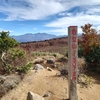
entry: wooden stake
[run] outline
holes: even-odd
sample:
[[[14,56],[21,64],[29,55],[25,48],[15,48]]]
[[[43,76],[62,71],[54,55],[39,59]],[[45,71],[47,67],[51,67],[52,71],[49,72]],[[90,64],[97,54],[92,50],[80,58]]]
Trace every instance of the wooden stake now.
[[[78,52],[77,54],[78,49],[78,45],[77,40],[78,42],[77,35],[77,26],[72,26],[68,27],[68,86],[69,96],[69,100],[78,100],[77,91],[77,64]]]

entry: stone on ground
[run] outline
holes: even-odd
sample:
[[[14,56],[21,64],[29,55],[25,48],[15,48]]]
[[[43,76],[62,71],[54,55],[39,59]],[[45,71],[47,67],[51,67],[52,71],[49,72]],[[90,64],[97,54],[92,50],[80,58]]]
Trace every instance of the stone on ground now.
[[[34,93],[30,91],[31,92],[28,92],[27,100],[44,100],[44,98],[39,95]]]
[[[38,64],[37,63],[34,67],[35,70],[43,70],[44,68],[42,65]]]

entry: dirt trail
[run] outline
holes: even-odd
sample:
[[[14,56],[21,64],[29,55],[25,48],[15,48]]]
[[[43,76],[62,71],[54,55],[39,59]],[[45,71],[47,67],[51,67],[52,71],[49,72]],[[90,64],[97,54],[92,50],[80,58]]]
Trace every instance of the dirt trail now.
[[[52,71],[48,71],[46,69],[42,70],[38,72],[34,73],[36,72],[33,70],[29,71],[31,72],[26,75],[28,76],[25,76],[24,80],[17,86],[18,87],[12,90],[0,100],[26,100],[27,96],[27,94],[30,90],[31,91],[38,94],[42,96],[47,92],[49,91],[52,95],[50,98],[45,98],[46,100],[50,99],[48,100],[60,100],[64,98],[65,97],[67,97],[67,79],[63,79],[62,77],[57,77],[55,76],[58,71],[55,70],[51,72]]]
[[[68,83],[67,79],[63,79],[63,77],[59,77],[55,76],[58,72],[57,70],[49,71],[45,69],[35,73],[34,69],[33,71],[32,69],[25,77],[22,81],[15,89],[11,90],[8,94],[1,98],[1,100],[26,100],[27,96],[27,94],[29,91],[33,91],[31,92],[36,93],[42,96],[47,92],[50,92],[52,95],[50,97],[46,97],[45,100],[64,100],[65,97],[66,99],[68,94],[67,91]],[[94,84],[92,88],[80,88],[79,84],[78,87],[78,97],[79,99],[77,100],[100,100],[100,84]]]

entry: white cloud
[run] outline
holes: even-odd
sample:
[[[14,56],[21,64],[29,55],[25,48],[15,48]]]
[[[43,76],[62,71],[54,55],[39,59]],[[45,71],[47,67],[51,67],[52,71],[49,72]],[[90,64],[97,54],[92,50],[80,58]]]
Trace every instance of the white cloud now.
[[[68,27],[64,28],[57,28],[49,30],[44,30],[41,32],[46,32],[47,33],[52,34],[52,33],[59,36],[60,35],[68,35]],[[78,27],[78,34],[82,34],[83,33],[81,27]]]
[[[9,3],[8,4],[6,3],[5,2],[3,6],[0,6],[0,12],[2,12],[6,14],[7,15],[8,15],[7,19],[5,20],[36,20],[45,18],[50,15],[56,14],[64,10],[64,8],[62,4],[58,2],[50,0],[29,0],[27,1],[28,7],[26,7],[26,6],[23,1],[23,5],[22,3],[22,1],[20,6],[17,5],[17,2],[16,2],[16,6],[13,6],[13,4],[15,4],[14,0],[13,2],[9,0]],[[18,2],[19,5],[20,3],[20,2]],[[24,1],[25,1],[26,0],[21,0]]]
[[[58,14],[63,11],[69,10],[71,8],[77,6],[84,7],[82,6],[87,6],[87,7],[92,5],[96,5],[100,4],[100,0],[93,0],[89,1],[85,0],[8,0],[8,2],[4,0],[2,0],[0,4],[0,12],[5,13],[3,14],[7,15],[6,21],[7,19],[7,21],[14,20],[34,20],[43,19],[51,15]],[[64,14],[63,12],[62,14]]]
[[[99,30],[100,28],[100,16],[98,15],[86,15],[82,13],[78,14],[76,16],[72,16],[64,17],[60,18],[55,21],[53,21],[49,23],[48,23],[44,26],[48,27],[59,28],[67,28],[69,26],[75,26],[73,25],[78,26],[78,33],[82,33],[82,31],[80,27],[83,25],[87,24],[88,23],[95,25],[95,26],[98,25]]]
[[[96,26],[92,26],[92,28],[96,29],[97,33],[100,34],[100,25]]]
[[[98,28],[100,28],[100,7],[97,5],[100,5],[100,0],[90,0],[92,1],[86,0],[7,0],[9,2],[6,2],[6,0],[2,0],[0,1],[3,3],[0,3],[0,12],[1,12],[8,16],[4,19],[5,18],[1,18],[1,20],[11,21],[14,20],[40,20],[45,19],[52,15],[59,14],[57,15],[61,17],[59,18],[58,19],[56,15],[56,20],[54,20],[46,24],[45,27],[53,27],[56,29],[49,30],[45,30],[45,32],[51,33],[49,32],[60,34],[66,34],[66,29],[68,26],[75,25],[75,26],[78,25],[78,33],[82,33],[80,26],[81,26],[87,23],[90,23],[94,25],[98,25]],[[78,6],[82,8],[79,12],[74,14],[73,12],[69,12],[67,11],[74,7],[75,7]],[[36,30],[34,27],[33,30]],[[85,8],[85,13],[84,11]]]
[[[72,25],[79,25],[77,26],[83,25],[87,23],[96,24],[100,24],[100,16],[98,15],[90,15],[80,14],[75,15],[77,16],[64,17],[60,18],[55,21],[49,22],[51,23],[46,24],[47,27],[66,27]]]
[[[68,14],[66,13],[62,12],[64,13],[59,13],[59,16],[64,16]]]
[[[100,15],[100,6],[96,6],[98,7],[90,7],[86,13],[89,14],[95,14]]]
[[[42,31],[50,34],[53,33],[56,35],[67,35],[68,33],[67,32],[67,28],[56,28],[54,29],[48,30],[44,30]]]

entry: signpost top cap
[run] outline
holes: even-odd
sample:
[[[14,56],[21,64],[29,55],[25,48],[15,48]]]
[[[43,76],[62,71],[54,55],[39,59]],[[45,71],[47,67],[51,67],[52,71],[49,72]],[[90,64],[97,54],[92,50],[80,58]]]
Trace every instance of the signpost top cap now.
[[[73,27],[71,28],[77,28],[77,26],[69,26],[69,28]]]

